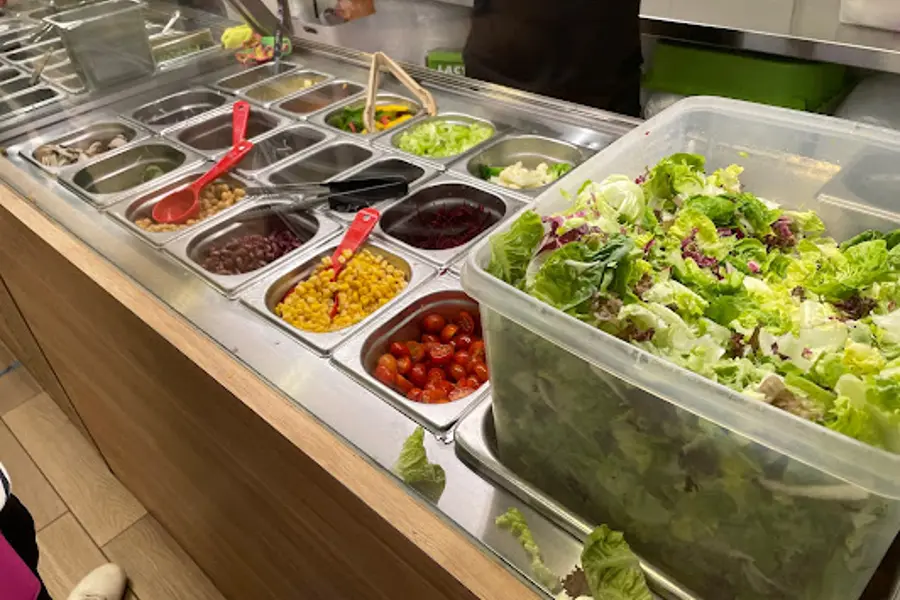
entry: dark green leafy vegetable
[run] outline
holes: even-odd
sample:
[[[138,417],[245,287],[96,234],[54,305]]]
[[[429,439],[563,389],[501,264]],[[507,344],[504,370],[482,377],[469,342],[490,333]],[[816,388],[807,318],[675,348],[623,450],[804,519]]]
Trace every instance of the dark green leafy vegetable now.
[[[483,164],[479,166],[479,174],[480,178],[485,180],[489,180],[493,177],[498,177],[506,167],[489,166]]]

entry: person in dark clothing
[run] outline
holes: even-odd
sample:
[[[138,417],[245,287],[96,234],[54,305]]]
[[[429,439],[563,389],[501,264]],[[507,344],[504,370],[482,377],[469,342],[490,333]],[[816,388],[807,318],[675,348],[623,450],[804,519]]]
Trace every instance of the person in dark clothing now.
[[[640,41],[639,0],[560,0],[556,2],[540,0],[475,0],[471,28],[464,52],[467,75],[474,78],[628,115],[639,116],[640,71],[642,62]]]

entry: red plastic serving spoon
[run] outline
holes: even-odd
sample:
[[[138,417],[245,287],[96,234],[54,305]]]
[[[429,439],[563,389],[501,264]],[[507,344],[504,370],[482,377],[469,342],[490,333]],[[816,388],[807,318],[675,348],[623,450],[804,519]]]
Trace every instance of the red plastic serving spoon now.
[[[246,138],[246,132],[250,110],[250,104],[245,101],[238,101],[233,106],[233,142],[232,146],[235,147]]]
[[[199,196],[203,188],[228,172],[241,161],[252,148],[254,143],[243,139],[237,146],[233,148],[217,163],[206,173],[187,187],[172,192],[157,202],[152,211],[152,218],[159,223],[182,223],[196,216],[200,210]]]
[[[346,264],[366,241],[380,219],[380,214],[378,210],[370,207],[358,211],[353,221],[332,256],[332,267],[335,271],[331,281],[335,281]],[[330,316],[333,321],[339,310],[339,298],[335,293]],[[353,253],[343,261],[339,260],[347,249]]]

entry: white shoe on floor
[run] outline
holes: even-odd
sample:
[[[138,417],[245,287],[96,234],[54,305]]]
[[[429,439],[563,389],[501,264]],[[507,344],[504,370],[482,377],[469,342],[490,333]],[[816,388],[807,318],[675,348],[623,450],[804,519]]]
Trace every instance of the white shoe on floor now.
[[[124,570],[116,564],[108,563],[93,570],[79,582],[70,594],[67,600],[122,600],[126,589],[127,579]]]

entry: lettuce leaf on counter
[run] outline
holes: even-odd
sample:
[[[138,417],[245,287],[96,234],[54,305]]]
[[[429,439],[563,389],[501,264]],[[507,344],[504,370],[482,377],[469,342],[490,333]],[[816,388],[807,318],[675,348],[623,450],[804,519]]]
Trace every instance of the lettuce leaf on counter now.
[[[444,469],[439,464],[429,463],[424,445],[424,429],[420,426],[405,440],[395,467],[395,472],[409,485],[431,501],[437,503],[446,486],[446,477]]]
[[[652,596],[648,587],[638,558],[631,550],[622,533],[610,530],[605,524],[594,530],[587,539],[581,557],[582,567],[592,593],[594,600],[651,600]]]
[[[507,512],[496,519],[495,523],[500,529],[510,532],[519,543],[530,559],[532,572],[536,579],[543,585],[552,591],[559,589],[560,579],[545,564],[540,550],[534,539],[524,515],[517,508],[510,508]]]

